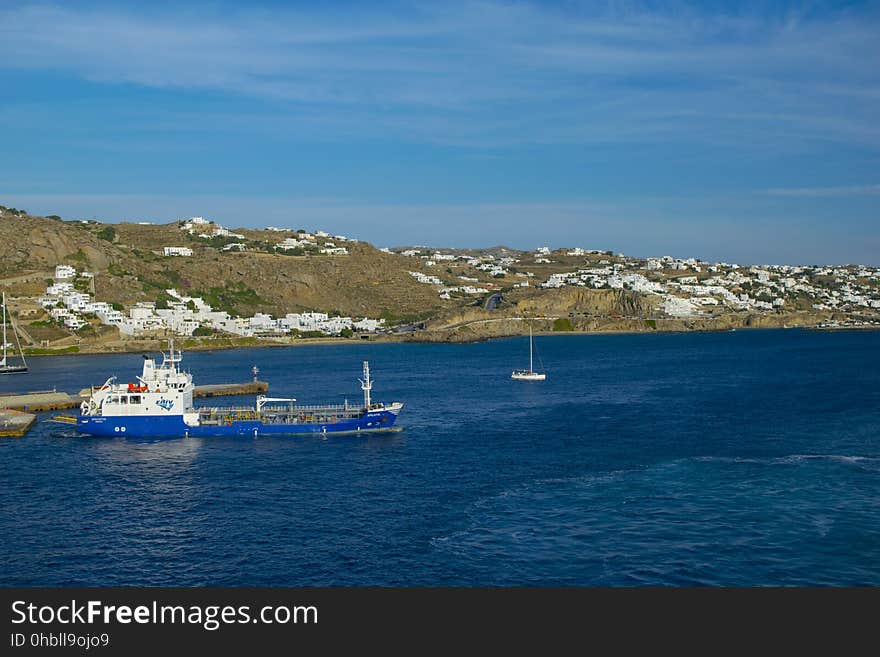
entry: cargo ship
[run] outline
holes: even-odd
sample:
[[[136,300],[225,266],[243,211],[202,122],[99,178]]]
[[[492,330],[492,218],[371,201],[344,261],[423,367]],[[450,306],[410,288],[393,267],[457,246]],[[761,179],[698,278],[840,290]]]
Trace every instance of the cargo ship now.
[[[144,355],[143,371],[136,382],[122,384],[111,376],[102,387],[91,389],[89,397],[82,402],[79,416],[74,419],[79,432],[94,436],[161,437],[275,436],[303,434],[365,434],[398,430],[394,425],[404,403],[376,403],[371,400],[372,381],[368,361],[363,361],[363,376],[360,380],[364,404],[299,405],[294,398],[258,396],[254,407],[193,407],[193,375],[181,369],[182,353],[174,350],[173,341],[168,354],[162,353],[162,362],[157,364],[156,359]]]

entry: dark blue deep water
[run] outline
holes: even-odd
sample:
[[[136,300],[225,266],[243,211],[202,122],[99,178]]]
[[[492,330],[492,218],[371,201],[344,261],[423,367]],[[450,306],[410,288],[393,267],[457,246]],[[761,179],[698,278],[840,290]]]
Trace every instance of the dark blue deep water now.
[[[370,359],[376,379],[375,399],[405,401],[401,433],[380,437],[137,440],[81,438],[59,424],[41,423],[24,439],[0,439],[0,585],[880,585],[880,333],[779,330],[724,333],[538,337],[535,343],[550,375],[545,383],[511,382],[510,369],[527,364],[527,338],[465,345],[348,345],[187,353],[184,361],[200,383],[248,380],[250,367],[257,363],[274,394],[296,396],[302,403],[360,399],[357,378],[362,359]],[[0,380],[0,390],[57,388],[72,391],[115,373],[127,381],[141,367],[139,354],[32,358],[32,374]]]

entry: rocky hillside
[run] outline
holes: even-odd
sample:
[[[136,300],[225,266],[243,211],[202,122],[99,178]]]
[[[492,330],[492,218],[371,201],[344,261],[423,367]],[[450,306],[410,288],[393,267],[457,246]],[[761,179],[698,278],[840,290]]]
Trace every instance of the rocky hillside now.
[[[5,209],[0,216],[0,273],[3,277],[52,269],[55,265],[70,262],[87,263],[98,270],[105,270],[112,261],[123,258],[123,254],[110,243],[97,237],[93,231],[81,228],[79,224],[72,224],[52,218],[34,216]]]
[[[861,266],[823,267],[746,267],[662,258],[629,258],[609,251],[541,248],[528,252],[502,247],[469,250],[417,247],[380,250],[368,243],[298,230],[225,228],[204,220],[162,224],[65,221],[0,206],[0,284],[9,294],[29,344],[54,348],[77,345],[90,340],[103,345],[116,337],[116,328],[93,319],[74,331],[49,317],[36,301],[51,281],[55,265],[66,264],[95,275],[76,279],[77,288],[92,294],[94,299],[125,309],[140,301],[167,302],[170,287],[185,295],[204,298],[213,308],[246,318],[260,311],[278,317],[292,312],[315,311],[358,318],[385,318],[390,326],[419,330],[398,335],[398,339],[461,341],[526,333],[528,324],[536,331],[594,331],[719,330],[742,327],[807,326],[880,326],[880,270]],[[192,256],[165,256],[164,247],[187,247]]]
[[[97,222],[69,222],[54,218],[34,216],[5,209],[0,217],[0,276],[13,294],[39,294],[55,265],[66,264],[95,273],[95,298],[128,306],[138,301],[156,301],[169,288],[212,299],[217,306],[243,315],[259,311],[281,314],[309,310],[347,315],[409,319],[425,317],[443,305],[434,289],[418,283],[408,274],[406,258],[385,253],[364,242],[346,242],[350,255],[287,255],[273,252],[272,246],[288,234],[240,229],[236,230],[246,236],[247,252],[222,251],[223,242],[200,239],[181,230],[176,222],[164,225],[104,224]],[[193,257],[164,257],[163,246],[188,246],[194,250]]]
[[[657,299],[622,289],[593,289],[569,287],[546,290],[543,294],[532,294],[518,302],[518,311],[527,315],[567,315],[571,313],[604,316],[626,316],[649,317],[655,312],[658,303]]]

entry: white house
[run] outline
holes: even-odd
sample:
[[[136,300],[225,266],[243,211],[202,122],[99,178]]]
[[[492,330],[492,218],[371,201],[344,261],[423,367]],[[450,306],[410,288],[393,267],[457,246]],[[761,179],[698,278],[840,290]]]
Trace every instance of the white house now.
[[[64,319],[64,325],[68,328],[73,330],[77,330],[81,328],[88,323],[76,316],[72,316]]]
[[[66,293],[73,291],[74,287],[72,283],[60,282],[48,286],[46,289],[46,294],[54,296],[60,296]]]
[[[55,269],[55,276],[54,276],[56,280],[65,280],[72,279],[76,277],[76,270],[74,267],[67,265],[57,265]]]
[[[267,331],[274,330],[278,327],[274,318],[270,315],[263,313],[256,313],[254,316],[250,317],[248,323],[250,328],[254,330]]]
[[[426,275],[420,272],[416,272],[410,271],[409,274],[418,280],[418,282],[427,284],[440,285],[442,284],[441,280],[438,277]]]
[[[99,311],[97,314],[98,318],[105,324],[112,325],[121,325],[124,319],[123,315],[121,311],[113,310]]]
[[[352,326],[359,331],[370,332],[375,332],[385,323],[385,319],[375,319],[365,318],[359,321],[354,322]]]
[[[212,230],[211,236],[216,237],[231,237],[240,239],[244,239],[244,235],[233,232],[226,228],[221,226],[217,226]]]
[[[298,248],[315,247],[316,243],[304,239],[300,239],[289,237],[274,246],[275,249],[290,250]]]
[[[166,246],[164,249],[164,256],[193,256],[193,250],[188,247],[183,247]]]

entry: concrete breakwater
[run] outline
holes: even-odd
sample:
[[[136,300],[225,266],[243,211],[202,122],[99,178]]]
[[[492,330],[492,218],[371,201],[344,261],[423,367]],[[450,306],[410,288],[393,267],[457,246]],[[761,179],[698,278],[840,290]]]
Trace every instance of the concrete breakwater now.
[[[46,391],[4,395],[0,396],[0,411],[10,410],[33,413],[67,409],[78,407],[90,392],[90,388],[84,388],[76,396],[65,392]],[[259,394],[268,392],[269,387],[267,382],[261,381],[253,381],[244,383],[211,384],[194,386],[193,397],[214,397],[219,396]]]
[[[20,437],[24,436],[36,420],[36,415],[13,410],[4,409],[0,411],[0,437]]]
[[[72,396],[65,392],[28,392],[30,393],[13,394],[0,397],[0,409],[7,410],[30,412],[40,412],[72,408],[79,405],[82,400],[79,396]]]

